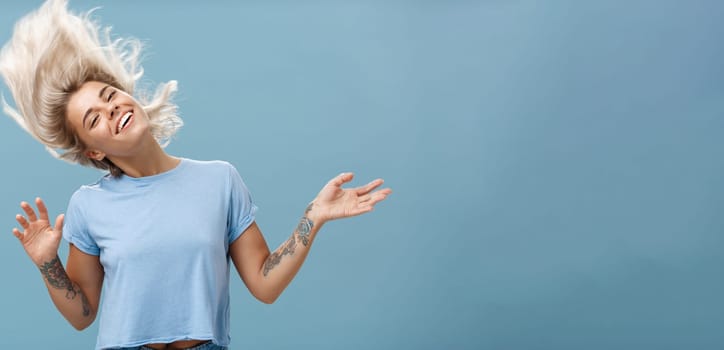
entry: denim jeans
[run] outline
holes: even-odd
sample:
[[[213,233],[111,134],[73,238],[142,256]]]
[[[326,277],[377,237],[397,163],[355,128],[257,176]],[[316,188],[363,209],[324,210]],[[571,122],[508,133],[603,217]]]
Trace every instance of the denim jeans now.
[[[227,350],[228,348],[223,346],[215,345],[210,341],[205,343],[195,346],[188,348],[183,349],[185,350]],[[130,347],[118,349],[119,350],[153,350],[152,348],[145,346],[139,346],[137,347]]]

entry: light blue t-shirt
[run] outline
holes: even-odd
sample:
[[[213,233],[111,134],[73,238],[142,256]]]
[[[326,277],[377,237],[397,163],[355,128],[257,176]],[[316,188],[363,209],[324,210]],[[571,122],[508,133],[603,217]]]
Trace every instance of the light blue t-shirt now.
[[[83,252],[98,256],[105,272],[100,310],[99,331],[96,349],[137,346],[148,343],[165,343],[187,339],[209,339],[219,345],[228,346],[230,341],[229,283],[230,263],[228,247],[254,221],[256,208],[244,183],[235,168],[227,162],[183,160],[174,169],[157,175],[139,178],[105,176],[94,184],[80,187],[71,197],[66,214],[63,237]]]

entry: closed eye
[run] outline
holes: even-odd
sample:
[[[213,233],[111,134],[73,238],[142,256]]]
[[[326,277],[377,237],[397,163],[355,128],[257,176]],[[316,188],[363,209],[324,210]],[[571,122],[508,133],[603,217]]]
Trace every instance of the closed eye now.
[[[108,97],[107,102],[110,102],[113,96],[114,96],[116,92],[115,90],[111,92]]]
[[[99,115],[96,115],[91,122],[90,128],[92,129],[97,123],[98,119],[99,119]]]

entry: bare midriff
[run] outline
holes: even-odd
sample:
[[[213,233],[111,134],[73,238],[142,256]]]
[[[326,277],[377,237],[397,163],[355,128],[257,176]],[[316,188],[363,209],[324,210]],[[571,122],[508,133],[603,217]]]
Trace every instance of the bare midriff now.
[[[160,350],[180,350],[189,348],[208,342],[207,340],[181,340],[183,341],[178,341],[171,343],[160,343],[146,344],[145,346],[153,349]]]

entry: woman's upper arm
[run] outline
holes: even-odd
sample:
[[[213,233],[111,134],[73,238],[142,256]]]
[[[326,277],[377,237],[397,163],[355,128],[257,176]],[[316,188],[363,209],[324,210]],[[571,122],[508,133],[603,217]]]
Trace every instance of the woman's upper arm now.
[[[229,254],[240,276],[251,292],[256,296],[258,282],[261,277],[260,273],[263,264],[270,252],[266,242],[258,226],[254,222],[229,246]]]
[[[99,303],[104,275],[104,271],[98,256],[85,253],[72,244],[70,244],[68,257],[66,265],[66,271],[71,281],[77,283],[87,298],[92,308],[94,314],[97,312]]]

